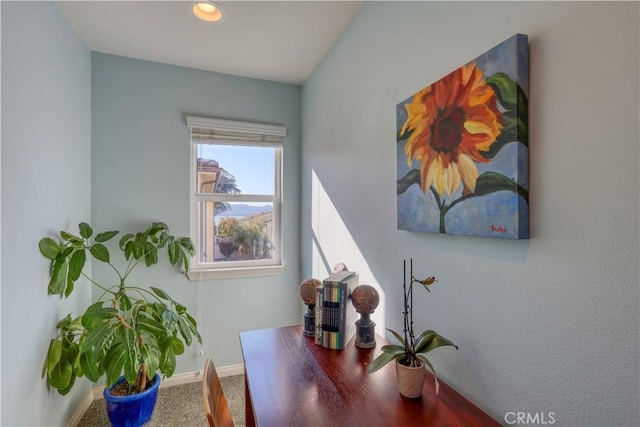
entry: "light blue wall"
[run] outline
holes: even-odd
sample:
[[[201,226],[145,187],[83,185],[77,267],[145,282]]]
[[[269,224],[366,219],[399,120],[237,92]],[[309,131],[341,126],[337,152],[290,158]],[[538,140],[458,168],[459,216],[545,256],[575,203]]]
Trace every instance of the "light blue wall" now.
[[[367,2],[302,91],[296,87],[97,54],[91,56],[52,2],[1,2],[2,75],[1,212],[2,425],[64,425],[90,388],[83,383],[64,399],[47,390],[40,371],[55,321],[90,300],[86,291],[63,303],[46,295],[47,265],[36,248],[40,237],[90,217],[97,228],[130,227],[158,218],[167,221],[176,233],[188,233],[188,138],[183,116],[187,113],[285,124],[289,130],[285,154],[285,260],[289,268],[283,277],[194,283],[164,268],[156,272],[153,280],[197,312],[205,342],[203,352],[221,366],[242,363],[237,335],[242,330],[300,322],[297,286],[301,277],[323,276],[338,260],[361,272],[361,281],[381,288],[383,302],[373,316],[378,325],[400,328],[399,293],[389,288],[401,279],[401,259],[413,257],[420,272],[438,276],[437,288],[419,302],[425,311],[416,310],[416,324],[436,329],[460,345],[459,351],[440,349],[432,357],[442,377],[502,422],[506,411],[555,412],[556,425],[638,425],[638,287],[639,279],[638,218],[639,171],[638,132],[638,3],[433,3]],[[531,241],[515,241],[395,231],[395,103],[518,32],[531,36]],[[200,369],[203,360],[195,348],[179,361],[178,373]]]
[[[186,114],[285,125],[289,131],[284,143],[283,257],[288,269],[280,276],[258,278],[192,282],[167,267],[161,266],[139,275],[144,284],[153,284],[165,289],[177,300],[186,305],[199,322],[203,341],[203,356],[198,356],[199,346],[194,346],[178,359],[177,374],[202,369],[205,357],[214,357],[217,367],[243,363],[237,334],[244,330],[301,323],[301,306],[297,291],[300,280],[299,236],[300,222],[300,179],[301,87],[189,69],[93,52],[92,67],[92,221],[95,228],[127,231],[146,225],[155,220],[163,220],[177,235],[189,235],[189,183],[190,139],[185,120]],[[94,262],[94,271],[99,274],[107,273]]]
[[[1,330],[2,344],[1,426],[64,425],[90,389],[90,383],[81,380],[68,396],[61,397],[54,391],[49,391],[41,374],[49,340],[56,334],[56,322],[70,312],[77,314],[80,308],[90,302],[89,288],[78,284],[74,295],[68,301],[47,295],[49,262],[38,252],[39,238],[76,225],[82,220],[90,219],[91,139],[91,59],[90,52],[67,22],[53,2],[3,2],[1,6],[2,17],[2,133],[1,178],[2,220]]]
[[[372,318],[381,327],[402,328],[401,300],[402,260],[413,257],[417,274],[438,276],[431,294],[416,293],[414,322],[419,329],[433,328],[460,345],[460,350],[437,349],[431,359],[442,378],[504,424],[507,411],[554,415],[556,426],[639,426],[638,404],[639,352],[639,82],[639,3],[465,2],[367,2],[303,87],[302,275],[322,276],[339,260],[361,273],[359,281],[379,287],[383,302]],[[395,104],[517,33],[529,34],[530,46],[531,239],[522,241],[396,231],[396,192]]]

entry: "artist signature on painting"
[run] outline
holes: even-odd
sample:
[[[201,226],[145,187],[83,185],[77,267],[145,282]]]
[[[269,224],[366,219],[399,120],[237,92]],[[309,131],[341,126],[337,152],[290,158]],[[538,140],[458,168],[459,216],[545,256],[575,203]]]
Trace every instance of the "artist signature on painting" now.
[[[502,225],[497,226],[493,225],[491,225],[491,230],[492,232],[505,233],[507,232],[507,228],[506,230]]]

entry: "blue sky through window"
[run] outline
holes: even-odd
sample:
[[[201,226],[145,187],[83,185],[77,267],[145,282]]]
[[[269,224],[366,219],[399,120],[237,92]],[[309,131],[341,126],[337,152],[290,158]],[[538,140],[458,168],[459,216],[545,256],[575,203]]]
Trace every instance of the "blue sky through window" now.
[[[217,161],[219,166],[231,174],[236,178],[236,185],[240,189],[242,194],[256,194],[263,195],[274,194],[275,150],[273,147],[262,147],[219,145],[198,145],[198,157]]]

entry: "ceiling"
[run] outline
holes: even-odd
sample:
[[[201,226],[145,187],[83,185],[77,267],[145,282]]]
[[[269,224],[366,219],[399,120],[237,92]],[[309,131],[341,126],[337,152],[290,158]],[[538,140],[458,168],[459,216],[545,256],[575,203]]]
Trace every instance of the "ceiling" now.
[[[293,84],[303,84],[362,5],[361,1],[216,1],[225,14],[223,20],[216,23],[203,22],[191,14],[191,0],[175,1],[57,1],[59,8],[87,45],[93,51],[223,73]]]

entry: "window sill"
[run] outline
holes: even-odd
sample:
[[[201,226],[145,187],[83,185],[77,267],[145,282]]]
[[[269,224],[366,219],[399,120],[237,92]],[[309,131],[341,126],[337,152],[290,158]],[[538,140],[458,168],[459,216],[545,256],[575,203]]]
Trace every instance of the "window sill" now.
[[[187,274],[188,279],[191,281],[204,280],[238,278],[251,277],[270,276],[279,275],[285,272],[286,266],[284,265],[275,265],[271,266],[242,267],[230,268],[204,269],[191,269]]]

